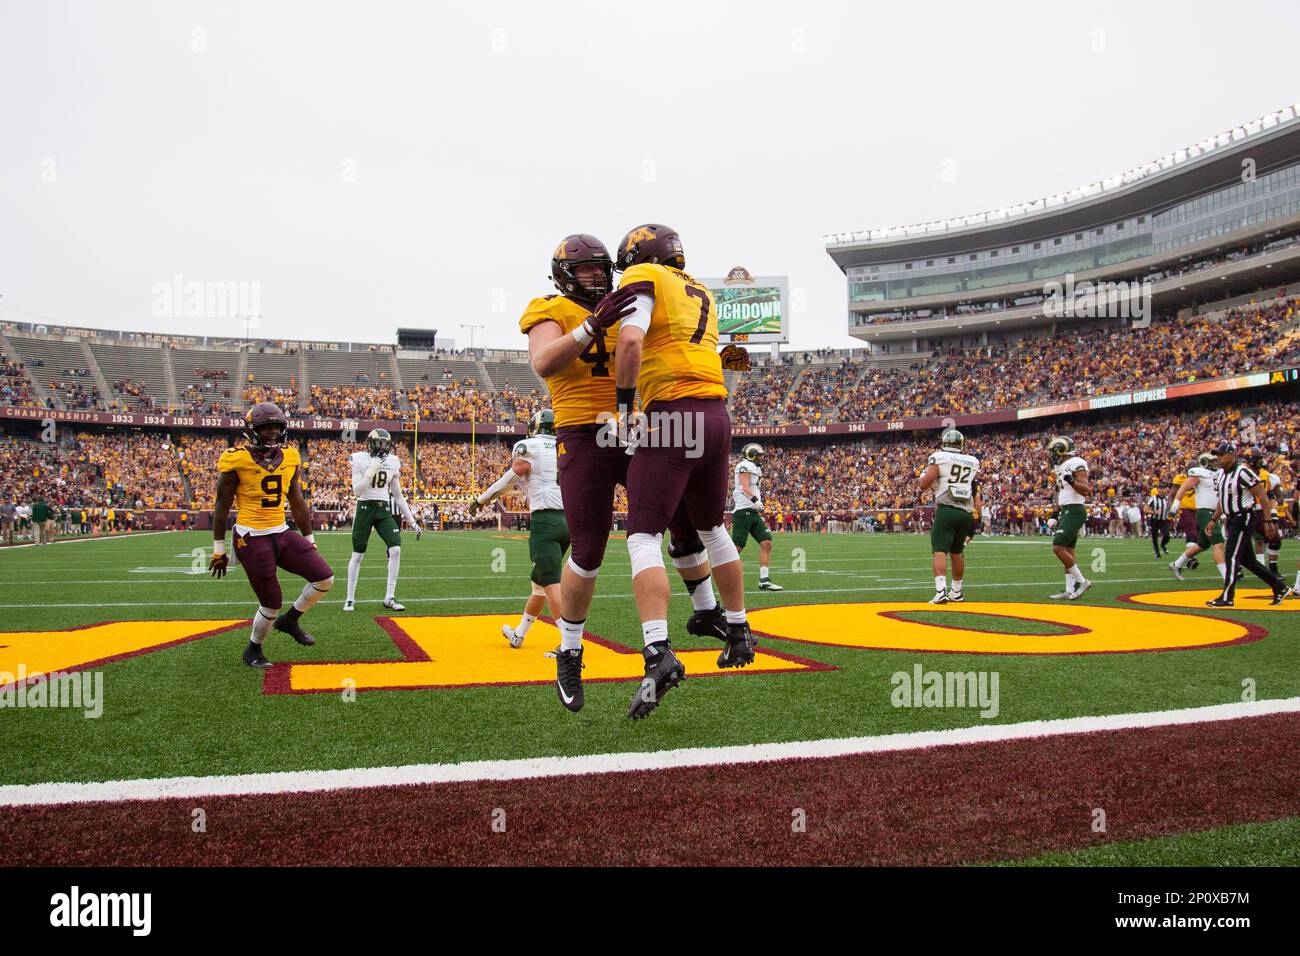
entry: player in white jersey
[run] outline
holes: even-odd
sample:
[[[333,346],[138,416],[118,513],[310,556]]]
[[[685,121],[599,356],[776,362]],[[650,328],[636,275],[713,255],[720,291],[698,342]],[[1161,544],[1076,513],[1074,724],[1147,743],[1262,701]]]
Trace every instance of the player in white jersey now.
[[[558,480],[557,445],[554,413],[550,409],[541,409],[530,418],[527,438],[514,446],[511,465],[496,482],[470,503],[471,512],[497,498],[522,479],[530,513],[529,551],[532,564],[532,592],[526,602],[520,622],[515,626],[502,624],[502,632],[512,648],[519,648],[532,625],[549,601],[552,615],[558,620],[561,612],[560,583],[564,556],[571,542]],[[576,711],[582,707],[581,685],[570,695],[560,686],[561,698],[566,707]]]
[[[401,548],[400,527],[393,508],[414,527],[417,542],[423,530],[402,494],[400,483],[401,462],[394,450],[390,433],[383,429],[374,429],[367,435],[367,450],[353,453],[350,457],[352,472],[352,488],[357,501],[352,531],[352,554],[349,562],[347,592],[343,611],[355,611],[355,594],[361,566],[372,529],[378,533],[386,546],[388,563],[386,592],[383,607],[400,612],[406,608],[396,600],[395,591],[400,565]]]
[[[751,535],[759,544],[759,586],[762,591],[783,591],[783,587],[771,581],[769,575],[770,558],[773,546],[773,535],[764,522],[761,486],[763,475],[761,464],[764,448],[754,442],[744,446],[741,459],[734,469],[733,506],[731,537],[738,552],[743,550]]]
[[[1191,561],[1199,552],[1212,547],[1215,562],[1222,579],[1226,574],[1225,540],[1218,526],[1212,528],[1212,534],[1206,534],[1206,528],[1219,502],[1216,487],[1219,474],[1214,455],[1206,452],[1199,455],[1196,467],[1188,468],[1187,477],[1175,491],[1170,501],[1171,514],[1177,516],[1183,496],[1193,492],[1197,521],[1197,540],[1189,544],[1182,555],[1168,566],[1177,579],[1183,580],[1183,572]]]
[[[1086,521],[1086,496],[1091,491],[1087,463],[1076,454],[1073,441],[1068,436],[1055,436],[1048,442],[1048,451],[1051,458],[1060,516],[1053,540],[1053,551],[1065,569],[1065,590],[1050,596],[1056,600],[1077,600],[1093,583],[1086,579],[1079,568],[1075,552],[1078,536]]]
[[[980,462],[975,456],[964,453],[964,436],[954,427],[942,432],[940,450],[930,455],[920,479],[921,492],[933,489],[935,509],[931,537],[935,594],[929,603],[940,604],[964,601],[964,547],[978,530],[983,507],[977,478]],[[952,564],[952,582],[949,590],[947,575],[949,556]]]

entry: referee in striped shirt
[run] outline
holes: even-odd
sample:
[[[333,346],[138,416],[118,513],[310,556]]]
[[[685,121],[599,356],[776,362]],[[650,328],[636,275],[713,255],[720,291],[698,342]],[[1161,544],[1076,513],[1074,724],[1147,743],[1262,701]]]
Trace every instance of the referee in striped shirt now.
[[[1252,532],[1259,531],[1271,537],[1275,530],[1271,518],[1272,508],[1267,487],[1254,471],[1238,458],[1237,447],[1224,441],[1213,449],[1221,470],[1216,482],[1219,502],[1206,529],[1206,534],[1212,534],[1216,523],[1223,517],[1227,568],[1223,591],[1218,598],[1206,602],[1206,606],[1218,608],[1234,606],[1236,580],[1241,568],[1248,569],[1267,584],[1273,592],[1272,605],[1278,605],[1293,592],[1282,580],[1259,561],[1253,550]]]
[[[1149,519],[1148,524],[1156,559],[1160,558],[1163,552],[1167,555],[1167,546],[1170,539],[1169,500],[1160,493],[1161,486],[1157,486],[1146,503]]]

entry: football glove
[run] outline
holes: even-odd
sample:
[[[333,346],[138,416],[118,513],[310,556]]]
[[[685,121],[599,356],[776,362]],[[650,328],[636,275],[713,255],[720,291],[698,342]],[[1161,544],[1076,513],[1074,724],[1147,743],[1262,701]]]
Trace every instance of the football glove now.
[[[229,562],[229,556],[223,553],[219,554],[214,553],[210,559],[209,564],[210,575],[216,578],[220,578],[224,577],[227,571]]]
[[[417,525],[415,527],[415,538],[417,542],[420,540],[423,530],[421,526]]]
[[[633,289],[624,287],[612,291],[602,298],[586,321],[588,327],[594,335],[633,314],[635,310],[635,301],[636,293]]]

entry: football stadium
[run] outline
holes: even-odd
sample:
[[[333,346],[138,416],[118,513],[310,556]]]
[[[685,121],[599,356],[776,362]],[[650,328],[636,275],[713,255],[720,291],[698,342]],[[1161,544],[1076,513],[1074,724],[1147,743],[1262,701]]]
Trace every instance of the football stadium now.
[[[535,224],[548,242],[505,250],[529,294],[478,314],[435,308],[334,326],[325,314],[277,333],[243,278],[208,282],[197,245],[145,266],[153,315],[138,324],[32,300],[35,283],[0,275],[0,848],[8,867],[101,868],[487,866],[1264,868],[1300,865],[1300,105],[1287,105],[1129,161],[1127,169],[989,211],[890,227],[841,202],[847,232],[782,231],[781,244],[814,252],[796,268],[752,253],[745,238],[665,225],[646,196],[612,202],[625,226],[594,235],[574,216]],[[803,296],[814,268],[837,290],[822,312],[838,332],[813,331]],[[1249,921],[1249,906],[1215,905],[1209,915]],[[1178,888],[1230,891],[1240,884],[1201,879]],[[84,282],[116,282],[88,265]]]

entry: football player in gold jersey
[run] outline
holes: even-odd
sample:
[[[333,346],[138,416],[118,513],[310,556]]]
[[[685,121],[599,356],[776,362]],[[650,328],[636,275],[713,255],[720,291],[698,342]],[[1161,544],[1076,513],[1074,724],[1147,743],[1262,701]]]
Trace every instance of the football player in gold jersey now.
[[[234,537],[236,555],[259,601],[250,640],[242,659],[252,667],[270,667],[262,645],[271,627],[294,638],[297,643],[310,647],[316,640],[302,629],[298,619],[333,586],[333,571],[316,549],[312,531],[311,512],[299,485],[300,456],[296,448],[284,444],[289,421],[274,403],[257,403],[245,415],[246,446],[229,448],[219,458],[217,491],[213,512],[213,555],[209,564],[213,577],[224,577],[228,567],[225,533],[232,504],[236,506]],[[290,609],[277,617],[283,602],[276,566],[303,577],[308,582]],[[286,501],[302,534],[290,531],[285,520],[284,508]]]
[[[685,259],[678,233],[664,225],[646,224],[632,229],[620,242],[615,265],[623,272],[619,290],[635,292],[634,311],[622,320],[617,341],[615,371],[619,419],[631,418],[636,392],[640,392],[642,418],[636,430],[645,436],[633,454],[628,473],[628,546],[632,564],[633,588],[643,628],[645,676],[628,712],[634,720],[654,710],[665,692],[685,678],[685,670],[671,650],[666,618],[669,596],[668,581],[660,548],[663,533],[679,508],[703,541],[722,596],[727,622],[726,646],[718,659],[718,667],[743,667],[756,656],[744,606],[743,572],[739,554],[722,522],[730,470],[731,425],[727,409],[715,303],[709,290],[685,272]]]
[[[559,293],[531,300],[520,321],[520,330],[528,336],[530,359],[535,371],[546,380],[556,425],[558,477],[572,547],[561,573],[561,608],[556,610],[562,645],[556,650],[558,695],[565,707],[576,712],[582,707],[582,635],[612,526],[615,486],[626,483],[630,459],[624,447],[602,439],[604,420],[615,413],[616,395],[613,376],[614,344],[620,318],[630,313],[634,292],[612,293],[613,261],[602,241],[588,234],[572,234],[554,249],[550,274]],[[693,613],[687,623],[688,633],[725,638],[725,618],[715,599],[704,545],[689,524],[679,519],[672,522],[670,553],[692,599]]]

